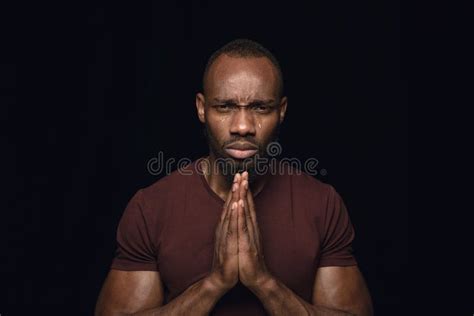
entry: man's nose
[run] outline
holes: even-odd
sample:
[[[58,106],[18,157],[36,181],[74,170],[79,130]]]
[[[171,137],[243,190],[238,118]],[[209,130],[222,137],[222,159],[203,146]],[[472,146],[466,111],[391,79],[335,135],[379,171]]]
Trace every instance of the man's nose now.
[[[242,136],[249,135],[247,134],[255,135],[256,130],[255,127],[255,121],[253,115],[245,108],[240,108],[233,114],[231,126],[230,131],[231,134],[238,134]]]

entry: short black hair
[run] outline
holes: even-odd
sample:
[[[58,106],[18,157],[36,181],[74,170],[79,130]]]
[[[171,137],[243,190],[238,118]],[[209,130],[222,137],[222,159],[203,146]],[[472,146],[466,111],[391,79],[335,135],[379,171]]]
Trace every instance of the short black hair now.
[[[224,54],[233,57],[249,58],[256,57],[264,57],[268,58],[275,67],[277,71],[278,81],[278,96],[281,97],[283,96],[283,77],[280,65],[277,59],[270,51],[260,44],[252,40],[248,39],[236,39],[226,44],[213,53],[208,60],[205,68],[202,80],[202,88],[204,92],[205,87],[205,83],[207,75],[211,66],[215,61],[218,57]]]

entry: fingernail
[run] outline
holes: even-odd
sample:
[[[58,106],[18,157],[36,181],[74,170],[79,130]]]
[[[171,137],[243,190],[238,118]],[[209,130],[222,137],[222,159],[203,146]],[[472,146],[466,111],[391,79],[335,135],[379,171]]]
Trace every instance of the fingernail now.
[[[244,203],[242,199],[241,200],[240,198],[239,203],[242,208],[244,205]]]
[[[232,210],[236,210],[235,209],[237,205],[236,201],[235,203],[234,201],[232,205]]]

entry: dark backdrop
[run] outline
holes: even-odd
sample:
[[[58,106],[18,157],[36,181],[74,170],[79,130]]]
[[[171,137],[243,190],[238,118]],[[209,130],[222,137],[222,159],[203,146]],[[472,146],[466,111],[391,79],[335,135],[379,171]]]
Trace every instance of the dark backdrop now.
[[[400,75],[399,4],[375,2],[288,3],[284,5],[235,2],[224,5],[217,1],[202,1],[191,5],[181,1],[175,4],[152,2],[107,3],[93,2],[21,5],[2,12],[5,16],[2,68],[2,119],[6,137],[3,148],[3,194],[6,207],[2,211],[2,291],[0,309],[1,315],[46,314],[92,315],[95,302],[115,250],[115,230],[126,203],[139,188],[149,185],[163,176],[147,173],[146,162],[162,151],[166,157],[197,159],[208,152],[195,111],[194,99],[206,60],[213,51],[234,38],[243,37],[257,40],[274,52],[282,66],[290,104],[280,137],[284,156],[304,159],[312,157],[319,159],[317,178],[334,186],[344,198],[356,230],[355,252],[373,298],[377,315],[398,315],[405,309],[405,275],[407,263],[407,130],[405,85]]]

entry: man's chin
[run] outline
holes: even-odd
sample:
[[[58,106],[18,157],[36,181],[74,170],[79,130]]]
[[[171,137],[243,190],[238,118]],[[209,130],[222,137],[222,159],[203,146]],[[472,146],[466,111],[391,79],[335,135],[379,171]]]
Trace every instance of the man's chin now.
[[[253,164],[243,160],[228,158],[228,159],[224,165],[221,164],[220,166],[224,166],[224,168],[221,167],[220,170],[233,176],[237,173],[241,173],[248,170],[253,168]]]
[[[230,157],[224,158],[227,163],[225,164],[219,164],[219,172],[225,176],[227,183],[232,184],[235,174],[240,173],[247,171],[249,175],[249,179],[248,180],[250,184],[254,182],[257,177],[255,166],[255,161],[251,158],[241,159],[237,159]]]

